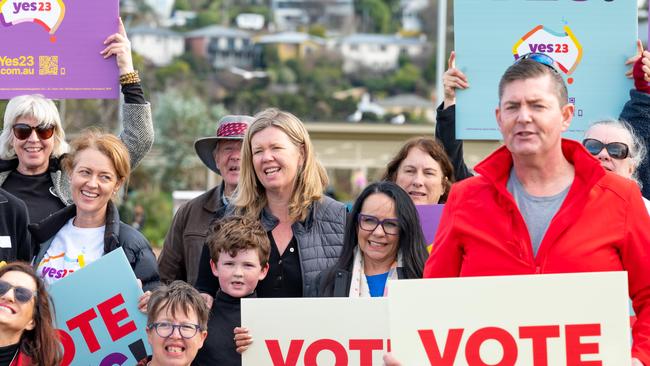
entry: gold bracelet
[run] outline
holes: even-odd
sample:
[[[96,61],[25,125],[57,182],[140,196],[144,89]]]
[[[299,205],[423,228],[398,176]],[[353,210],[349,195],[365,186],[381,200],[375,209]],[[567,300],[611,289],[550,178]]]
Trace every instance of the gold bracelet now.
[[[137,70],[119,76],[119,81],[121,85],[131,84],[140,83],[141,81]]]

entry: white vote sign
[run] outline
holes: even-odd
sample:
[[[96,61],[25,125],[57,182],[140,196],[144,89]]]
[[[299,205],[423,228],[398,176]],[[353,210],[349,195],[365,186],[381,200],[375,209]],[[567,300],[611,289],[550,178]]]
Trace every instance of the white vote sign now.
[[[242,356],[243,366],[280,366],[315,365],[322,366],[355,365],[383,365],[382,357],[388,348],[388,325],[387,302],[386,298],[294,298],[274,299],[242,299],[241,308],[242,326],[248,328],[254,340],[251,346]]]
[[[599,366],[623,366],[631,364],[627,274],[623,272],[602,272],[595,273],[456,278],[390,281],[388,290],[390,335],[393,354],[405,365],[466,366],[492,365],[507,366],[576,366],[580,365]]]

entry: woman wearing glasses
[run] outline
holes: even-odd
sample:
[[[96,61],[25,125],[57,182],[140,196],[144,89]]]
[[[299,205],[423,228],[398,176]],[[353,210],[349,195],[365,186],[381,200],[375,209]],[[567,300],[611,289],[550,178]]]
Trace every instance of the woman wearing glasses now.
[[[35,276],[33,269],[27,263],[15,262],[0,268],[0,365],[19,366],[55,366],[59,365],[62,357],[62,348],[58,340],[58,335],[52,324],[52,310],[48,299],[48,295],[41,280]]]
[[[34,241],[40,250],[34,262],[39,276],[47,284],[51,284],[68,275],[81,269],[111,251],[122,248],[136,276],[140,280],[145,291],[154,289],[159,283],[159,278],[156,260],[147,240],[140,232],[120,221],[118,210],[111,199],[117,196],[118,189],[125,185],[130,173],[129,154],[123,143],[115,135],[89,131],[84,133],[71,143],[72,150],[63,161],[63,167],[69,179],[73,204],[51,215],[40,223],[29,226]]]
[[[59,160],[68,150],[58,110],[52,101],[39,95],[23,95],[11,99],[6,107],[4,117],[4,128],[0,137],[0,186],[24,201],[28,208],[31,222],[38,222],[58,210],[72,203],[69,182],[61,170]],[[120,75],[120,81],[125,102],[122,110],[124,129],[119,136],[129,149],[131,166],[136,166],[149,150],[153,142],[153,128],[150,105],[145,101],[139,79],[133,67],[129,40],[120,19],[119,32],[108,37],[105,41],[106,47],[102,52],[105,58],[115,55]]]
[[[387,280],[421,278],[423,268],[427,255],[424,238],[415,206],[404,190],[393,182],[383,181],[372,184],[365,188],[357,199],[349,216],[341,256],[333,267],[321,273],[315,281],[313,296],[330,297],[380,297],[385,295],[386,284]]]
[[[147,337],[152,349],[153,355],[149,358],[140,361],[137,366],[190,366],[207,335],[207,326],[209,310],[197,290],[186,283],[181,281],[175,281],[168,286],[162,286],[153,292],[148,302],[147,327]]]

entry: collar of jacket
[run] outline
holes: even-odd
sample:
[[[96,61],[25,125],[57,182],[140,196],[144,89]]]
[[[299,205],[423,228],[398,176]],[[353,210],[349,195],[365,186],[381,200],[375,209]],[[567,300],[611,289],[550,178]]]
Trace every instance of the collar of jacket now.
[[[262,211],[261,216],[261,223],[263,227],[267,232],[273,230],[279,223],[279,219],[272,214],[268,206],[265,206]],[[311,227],[313,223],[316,209],[315,200],[310,205],[308,214],[305,220],[301,222],[297,221],[292,224],[292,229],[303,227],[307,232]]]
[[[29,229],[36,243],[41,243],[45,242],[51,238],[72,218],[76,216],[76,205],[72,204],[52,214],[41,222],[29,224]],[[108,253],[119,246],[119,228],[120,222],[119,213],[114,203],[110,200],[107,205],[104,239],[104,252]]]
[[[581,185],[572,184],[569,194],[577,187],[588,187],[589,189],[606,174],[604,170],[597,159],[592,156],[579,142],[563,138],[561,142],[563,155],[575,167],[575,176],[574,180],[581,180]],[[512,155],[506,146],[502,146],[482,161],[475,167],[475,171],[491,182],[502,195],[510,196],[506,186],[513,163]]]
[[[218,210],[223,206],[222,201],[223,197],[224,183],[223,181],[219,186],[215,187],[211,195],[205,202],[203,206],[204,209],[211,213],[215,213]]]
[[[0,172],[12,171],[17,170],[20,161],[16,158],[13,159],[5,160],[0,159]],[[48,172],[55,172],[61,170],[61,165],[60,161],[64,158],[65,154],[60,157],[50,157],[48,165]]]

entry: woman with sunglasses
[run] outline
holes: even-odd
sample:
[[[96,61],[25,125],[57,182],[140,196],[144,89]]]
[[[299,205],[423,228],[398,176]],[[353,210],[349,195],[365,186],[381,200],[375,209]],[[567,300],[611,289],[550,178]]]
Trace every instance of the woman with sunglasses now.
[[[315,281],[313,296],[330,297],[380,297],[385,295],[385,288],[388,280],[421,278],[424,264],[427,257],[425,242],[416,208],[406,192],[395,183],[388,181],[383,181],[370,184],[365,188],[357,199],[349,215],[344,240],[344,244],[341,255],[336,264],[319,275]]]
[[[0,366],[58,366],[62,358],[62,350],[57,333],[53,326],[52,312],[47,293],[42,281],[35,274],[32,268],[27,263],[13,262],[0,268]]]
[[[647,151],[645,146],[641,140],[637,137],[632,128],[628,123],[622,120],[609,119],[592,123],[586,132],[584,137],[583,144],[587,150],[601,162],[601,166],[606,170],[611,171],[626,178],[634,180],[641,185],[637,175],[637,168],[646,157]],[[644,197],[644,202],[650,213],[650,202]]]
[[[38,222],[58,210],[72,203],[69,181],[60,168],[60,159],[68,150],[58,110],[52,101],[39,95],[24,95],[12,98],[7,105],[4,115],[4,128],[0,137],[0,186],[24,201],[28,208],[31,222]],[[153,126],[150,106],[145,100],[137,73],[133,68],[130,45],[123,25],[120,19],[118,33],[110,35],[104,42],[106,46],[102,53],[105,58],[115,56],[120,75],[120,81],[125,102],[122,110],[124,129],[119,136],[129,149],[131,166],[136,166],[149,150],[153,142]]]
[[[130,173],[129,154],[123,143],[114,135],[90,131],[86,131],[71,143],[72,150],[62,162],[64,170],[69,176],[73,204],[51,215],[39,223],[29,226],[34,241],[40,250],[34,262],[38,276],[49,285],[86,266],[111,251],[122,248],[136,276],[140,280],[145,291],[153,289],[159,285],[159,278],[156,260],[147,240],[140,232],[120,221],[118,210],[112,201],[121,187],[125,185]]]
[[[139,362],[137,366],[189,366],[202,346],[207,335],[207,326],[209,310],[204,301],[196,289],[182,281],[174,281],[168,286],[161,286],[153,292],[148,302],[147,327],[147,337],[152,349],[153,355]]]

